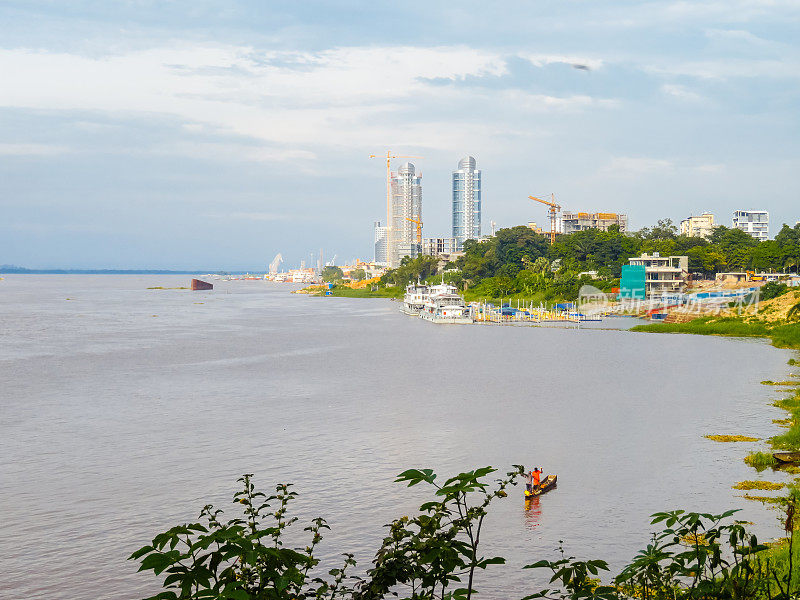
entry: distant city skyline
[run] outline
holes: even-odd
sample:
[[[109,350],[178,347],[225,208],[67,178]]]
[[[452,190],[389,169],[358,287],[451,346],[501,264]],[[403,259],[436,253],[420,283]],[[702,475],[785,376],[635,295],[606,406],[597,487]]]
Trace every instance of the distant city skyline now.
[[[770,212],[770,236],[800,218],[800,50],[796,34],[800,4],[784,1],[735,0],[731,3],[644,2],[456,3],[353,4],[332,0],[279,5],[237,0],[221,5],[206,0],[163,3],[15,0],[0,4],[0,70],[0,262],[34,268],[146,268],[235,270],[266,266],[279,251],[289,267],[316,255],[369,258],[372,252],[370,222],[385,219],[386,170],[368,156],[387,152],[416,156],[415,165],[425,174],[425,236],[451,235],[453,161],[468,154],[477,157],[487,201],[482,208],[483,231],[547,220],[546,208],[526,199],[554,195],[564,211],[601,210],[628,215],[630,231],[708,210],[727,226],[734,210],[754,205]],[[414,14],[414,27],[395,26]]]

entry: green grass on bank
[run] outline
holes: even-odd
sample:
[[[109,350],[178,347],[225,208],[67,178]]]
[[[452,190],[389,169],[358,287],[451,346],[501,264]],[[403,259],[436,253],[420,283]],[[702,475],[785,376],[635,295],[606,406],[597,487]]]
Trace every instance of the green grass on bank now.
[[[355,289],[342,285],[335,285],[331,290],[331,296],[336,297],[361,298],[402,298],[404,294],[404,289],[397,287],[381,287],[375,290],[367,288]],[[310,286],[306,289],[312,290],[312,295],[318,295],[323,296],[328,289],[327,286]]]
[[[737,337],[763,337],[770,338],[774,346],[781,348],[800,349],[800,323],[788,323],[775,326],[771,326],[762,321],[746,321],[742,318],[732,317],[719,318],[715,319],[706,317],[683,323],[655,323],[635,326],[630,330],[637,332],[662,333],[680,333]]]

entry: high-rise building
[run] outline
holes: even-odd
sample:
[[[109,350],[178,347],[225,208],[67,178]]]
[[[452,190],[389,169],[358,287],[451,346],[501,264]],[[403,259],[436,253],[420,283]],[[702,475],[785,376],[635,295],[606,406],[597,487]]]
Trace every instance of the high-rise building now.
[[[463,247],[463,242],[468,239],[479,239],[481,235],[481,171],[476,169],[476,161],[474,157],[468,156],[459,161],[457,170],[452,173],[452,237],[458,240],[459,250]]]
[[[613,225],[618,225],[620,232],[626,232],[628,224],[628,219],[627,215],[614,213],[606,213],[564,212],[561,217],[562,228],[563,234],[568,234],[589,229],[598,229],[606,231]]]
[[[700,216],[691,216],[681,221],[680,226],[680,234],[690,237],[697,237],[708,238],[713,234],[714,224],[714,215],[710,213],[704,213]]]
[[[380,221],[376,221],[374,224],[374,263],[385,265],[388,263],[387,252],[388,239],[387,238],[388,228],[381,225]]]
[[[761,210],[736,210],[733,215],[733,227],[744,231],[760,241],[766,241],[769,237],[769,212]]]
[[[387,258],[390,268],[397,268],[405,255],[416,259],[421,253],[421,244],[417,242],[417,224],[413,221],[422,222],[422,174],[416,174],[414,164],[406,163],[399,168],[397,174],[393,173],[391,178],[392,220],[388,234]]]

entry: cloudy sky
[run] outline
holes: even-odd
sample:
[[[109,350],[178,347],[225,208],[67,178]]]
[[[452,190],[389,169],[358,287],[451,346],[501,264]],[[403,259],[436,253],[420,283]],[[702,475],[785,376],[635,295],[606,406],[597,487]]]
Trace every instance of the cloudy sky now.
[[[328,258],[372,257],[372,221],[385,219],[385,163],[368,156],[387,151],[424,157],[413,161],[423,173],[424,236],[450,235],[449,177],[461,156],[472,154],[483,171],[484,229],[546,220],[545,210],[526,196],[552,193],[567,210],[626,212],[633,228],[711,210],[724,225],[737,207],[770,210],[773,230],[800,219],[800,9],[798,0],[657,1],[649,2],[586,0],[417,2],[186,0],[0,0],[0,262],[31,267],[262,269],[281,251],[290,267],[322,248]]]

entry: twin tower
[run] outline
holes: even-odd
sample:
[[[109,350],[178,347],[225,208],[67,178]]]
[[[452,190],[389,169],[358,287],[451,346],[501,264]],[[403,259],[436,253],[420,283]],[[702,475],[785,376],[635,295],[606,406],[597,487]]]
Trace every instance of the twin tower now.
[[[415,258],[423,254],[423,249],[441,245],[442,238],[422,240],[422,173],[417,174],[413,163],[404,163],[391,177],[391,227],[382,227],[379,221],[375,223],[375,262],[388,264],[389,268],[397,268],[405,256]],[[476,159],[468,155],[459,161],[457,170],[452,173],[452,239],[444,238],[453,253],[461,251],[464,241],[481,237],[481,171],[477,169]]]

